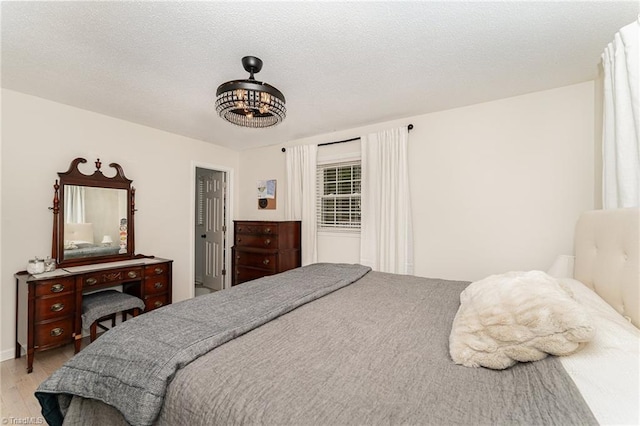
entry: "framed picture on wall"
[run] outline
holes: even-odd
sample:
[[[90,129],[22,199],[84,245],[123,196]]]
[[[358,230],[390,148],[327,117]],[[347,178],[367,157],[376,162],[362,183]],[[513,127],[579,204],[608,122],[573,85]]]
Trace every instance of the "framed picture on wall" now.
[[[271,180],[261,180],[257,181],[258,199],[258,209],[276,209],[276,179]]]

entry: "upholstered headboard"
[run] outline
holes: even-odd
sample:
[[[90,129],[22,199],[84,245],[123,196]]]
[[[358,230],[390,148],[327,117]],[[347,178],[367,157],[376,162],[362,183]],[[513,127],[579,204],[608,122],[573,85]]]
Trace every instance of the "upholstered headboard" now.
[[[64,241],[76,243],[94,243],[93,231],[93,227],[92,223],[66,223],[64,231]]]
[[[574,278],[580,281],[596,292],[604,300],[625,317],[629,318],[636,327],[640,328],[640,209],[636,208],[589,211],[582,214],[577,223],[575,234],[575,255]]]

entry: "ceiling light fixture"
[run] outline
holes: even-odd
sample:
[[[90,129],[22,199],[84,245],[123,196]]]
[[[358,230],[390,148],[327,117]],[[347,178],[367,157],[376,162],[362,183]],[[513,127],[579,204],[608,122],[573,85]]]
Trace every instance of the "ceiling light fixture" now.
[[[229,81],[220,85],[216,92],[216,110],[220,117],[233,124],[245,127],[256,128],[269,127],[278,124],[286,118],[285,97],[278,89],[266,83],[254,80],[254,73],[260,72],[263,63],[258,57],[248,56],[241,59],[245,70],[250,73],[249,79]]]

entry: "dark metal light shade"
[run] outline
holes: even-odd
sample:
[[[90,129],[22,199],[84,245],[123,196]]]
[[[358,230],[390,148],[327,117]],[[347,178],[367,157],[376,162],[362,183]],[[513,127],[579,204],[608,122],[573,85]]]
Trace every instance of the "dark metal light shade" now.
[[[249,79],[231,81],[221,84],[216,91],[216,110],[221,117],[229,122],[243,127],[258,128],[269,127],[278,124],[286,118],[285,97],[278,89],[266,83],[254,80],[254,73],[261,71],[262,61],[258,58],[249,56],[242,59],[245,70],[250,73]]]

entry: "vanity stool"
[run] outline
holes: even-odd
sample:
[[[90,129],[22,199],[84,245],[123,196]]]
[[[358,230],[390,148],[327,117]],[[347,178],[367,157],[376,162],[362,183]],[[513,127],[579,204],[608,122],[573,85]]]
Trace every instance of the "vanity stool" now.
[[[85,295],[82,300],[82,322],[84,326],[89,325],[90,331],[90,341],[92,342],[96,339],[97,329],[98,326],[105,330],[109,330],[99,323],[109,319],[112,321],[112,327],[115,326],[115,317],[118,312],[122,312],[124,322],[127,318],[127,314],[130,313],[135,317],[146,307],[144,301],[137,297],[114,290],[107,290]]]

